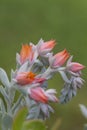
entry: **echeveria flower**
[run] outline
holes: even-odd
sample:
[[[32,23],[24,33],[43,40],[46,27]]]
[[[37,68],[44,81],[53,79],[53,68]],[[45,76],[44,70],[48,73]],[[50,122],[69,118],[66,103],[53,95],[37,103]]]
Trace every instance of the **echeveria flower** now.
[[[52,68],[54,68],[61,67],[66,61],[69,57],[69,54],[67,50],[66,49],[56,54],[52,57],[49,58],[49,61]]]
[[[37,49],[39,53],[39,55],[43,56],[50,52],[54,47],[56,43],[55,44],[55,40],[46,41],[45,43],[42,39],[41,39],[37,45]]]
[[[18,53],[16,58],[18,63],[22,64],[26,62],[27,61],[29,61],[29,65],[30,64],[34,63],[38,56],[37,50],[35,45],[31,43],[29,46],[28,44],[22,45],[22,48],[19,55]]]
[[[49,102],[47,101],[58,102],[58,100],[55,95],[56,93],[57,92],[53,89],[50,89],[46,91],[44,91],[44,89],[40,87],[35,87],[37,88],[30,88],[29,91],[29,96],[34,100],[38,102],[47,103]]]
[[[40,87],[35,87],[37,88],[33,88],[29,89],[29,96],[34,100],[38,102],[47,103],[48,102],[48,98],[45,93],[43,89]]]
[[[31,72],[21,72],[17,74],[16,78],[15,78],[17,83],[21,85],[25,85],[33,83],[43,83],[43,81],[47,80],[44,78],[40,78],[36,76],[36,74],[30,71]]]
[[[74,72],[78,72],[82,70],[82,68],[83,70],[85,66],[79,63],[75,62],[72,62],[68,64],[67,67],[68,70]]]
[[[4,106],[3,100],[1,100],[1,113],[6,113],[12,115],[12,119],[20,109],[21,107],[25,106],[27,107],[29,111],[29,116],[28,114],[27,119],[45,119],[49,117],[51,111],[52,113],[53,111],[52,107],[48,104],[51,102],[56,103],[60,102],[61,103],[65,103],[71,100],[73,96],[76,96],[77,90],[79,88],[83,85],[84,81],[81,77],[81,70],[85,67],[81,64],[76,62],[72,62],[72,56],[69,58],[70,55],[66,49],[54,55],[53,54],[52,50],[56,44],[54,40],[47,41],[45,42],[41,39],[37,45],[32,44],[34,43],[27,44],[23,44],[19,55],[17,52],[16,59],[17,65],[15,71],[11,71],[11,83],[9,80],[7,76],[7,75],[3,69],[0,69],[0,81],[3,85],[4,87],[1,86],[1,93],[6,103],[6,105]],[[59,73],[64,81],[64,86],[62,90],[61,91],[61,95],[59,99],[56,97],[56,93],[57,93],[55,89],[48,89],[48,80],[52,78],[56,73]],[[18,98],[17,96],[17,100],[15,103],[14,101],[16,90],[20,91],[19,96]],[[67,60],[67,64],[65,66],[61,66],[66,62]],[[3,115],[1,118],[2,122],[3,120]]]
[[[24,85],[32,83],[34,81],[36,74],[35,74],[32,72],[23,72],[19,73],[16,77],[17,83],[21,85]]]
[[[22,48],[20,52],[20,62],[23,63],[27,60],[32,61],[32,60],[34,53],[32,49],[32,46],[27,44],[23,45],[22,44]]]

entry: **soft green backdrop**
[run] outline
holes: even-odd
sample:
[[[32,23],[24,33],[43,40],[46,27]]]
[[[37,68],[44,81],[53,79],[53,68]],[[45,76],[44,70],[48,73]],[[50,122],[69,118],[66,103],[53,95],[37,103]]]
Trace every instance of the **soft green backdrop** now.
[[[61,50],[65,48],[72,54],[74,55],[74,61],[77,61],[87,66],[87,0],[0,0],[0,66],[4,68],[10,76],[10,72],[11,68],[15,68],[15,54],[20,50],[22,43],[27,43],[33,41],[31,42],[37,43],[40,38],[42,38],[45,40],[56,39],[57,43],[58,43],[54,51],[56,52]],[[59,130],[82,130],[83,126],[83,124],[87,122],[81,114],[81,113],[79,109],[78,104],[82,103],[87,105],[87,84],[86,82],[84,86],[79,92],[78,90],[78,94],[72,101],[65,105],[62,105],[56,104],[54,108],[55,109],[55,113],[51,115],[51,118],[46,122],[48,129],[49,130],[51,130],[53,126],[59,118],[61,120],[61,124],[60,125]],[[63,81],[61,79],[59,75],[56,75],[54,79],[49,82],[49,86],[52,87],[57,88],[55,89],[60,90],[63,85]],[[83,76],[86,81],[87,79],[87,70],[86,68],[83,72]],[[60,94],[58,91],[58,95]]]

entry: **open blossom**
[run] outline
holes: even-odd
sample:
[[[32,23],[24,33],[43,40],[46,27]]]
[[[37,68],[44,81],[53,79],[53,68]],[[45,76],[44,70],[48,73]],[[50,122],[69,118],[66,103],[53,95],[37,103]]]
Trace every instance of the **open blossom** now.
[[[34,73],[30,72],[23,72],[19,73],[16,77],[17,83],[21,85],[25,85],[33,82],[35,78],[36,75]]]
[[[43,78],[37,78],[35,73],[34,73],[30,71],[31,72],[21,72],[17,74],[16,78],[16,82],[21,85],[25,85],[33,83],[41,83],[46,80]]]
[[[42,90],[44,89],[40,87],[35,87],[37,88],[33,88],[29,89],[29,96],[34,100],[38,102],[47,103],[49,102],[47,101],[58,102],[58,100],[54,94],[57,92],[53,89],[50,89],[46,91]]]
[[[85,66],[79,63],[75,62],[72,62],[67,65],[68,70],[74,72],[78,72],[82,70],[82,68],[83,70]]]
[[[49,61],[52,68],[56,68],[62,66],[66,61],[69,57],[69,54],[67,50],[66,49],[56,54],[52,57],[49,58]]]
[[[42,39],[41,39],[38,44],[37,47],[39,54],[43,56],[50,52],[54,47],[56,43],[55,44],[55,40],[46,41],[45,43]]]

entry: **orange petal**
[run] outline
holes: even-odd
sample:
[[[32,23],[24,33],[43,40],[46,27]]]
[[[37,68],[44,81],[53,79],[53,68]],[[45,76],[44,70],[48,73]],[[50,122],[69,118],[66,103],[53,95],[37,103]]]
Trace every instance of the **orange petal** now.
[[[20,52],[20,59],[23,64],[24,62],[24,61],[28,59],[30,56],[32,52],[32,46],[27,44],[23,45],[22,44],[22,48]]]
[[[49,40],[51,41],[43,42],[45,43],[41,46],[41,50],[49,49],[53,49],[55,45],[56,45],[55,40]]]
[[[69,54],[67,50],[66,49],[60,52],[55,55],[54,54],[55,61],[54,62],[54,66],[59,66],[63,65],[68,58],[69,58]]]

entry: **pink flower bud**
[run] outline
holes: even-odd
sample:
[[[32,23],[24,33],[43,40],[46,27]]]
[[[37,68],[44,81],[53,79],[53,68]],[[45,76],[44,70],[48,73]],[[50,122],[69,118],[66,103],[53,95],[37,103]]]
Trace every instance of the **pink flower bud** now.
[[[48,98],[45,94],[44,90],[40,87],[35,87],[37,88],[33,88],[29,89],[30,92],[29,93],[30,97],[34,100],[38,102],[47,103],[48,102]]]
[[[69,70],[73,72],[77,72],[83,69],[85,68],[83,67],[86,67],[81,64],[76,62],[72,62],[70,63],[69,63],[67,67],[68,69]]]
[[[55,44],[55,40],[52,40],[45,42],[42,40],[41,39],[38,45],[37,44],[38,51],[40,55],[45,55],[51,51],[54,47],[56,43]]]
[[[66,49],[58,53],[52,57],[49,58],[49,61],[52,68],[56,68],[62,66],[66,61],[69,57],[69,54]]]
[[[47,49],[52,50],[53,49],[55,45],[55,41],[53,40],[45,42],[44,42],[40,49],[42,50],[40,51],[49,50]]]
[[[37,88],[33,88],[29,89],[29,93],[30,97],[36,101],[44,103],[45,103],[49,102],[47,101],[58,102],[58,100],[55,95],[56,93],[57,92],[53,89],[50,89],[46,91],[42,90],[44,89],[40,87],[35,87]]]

